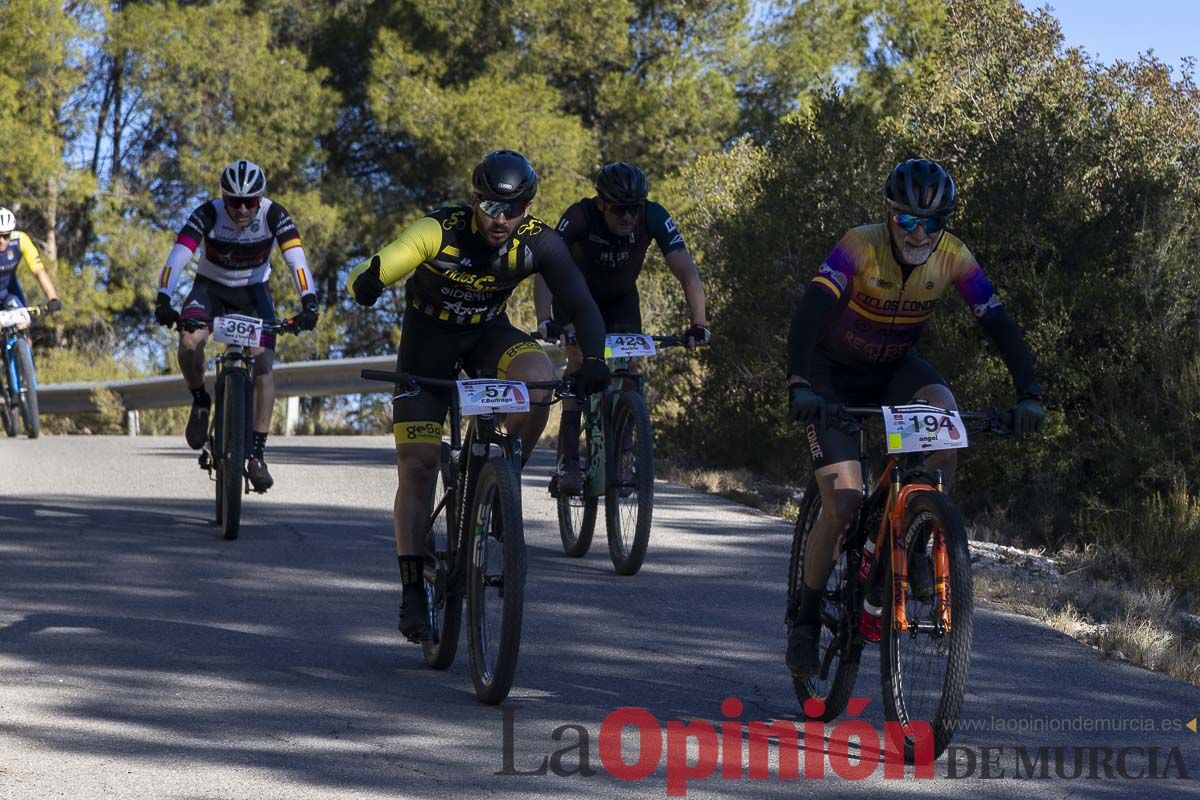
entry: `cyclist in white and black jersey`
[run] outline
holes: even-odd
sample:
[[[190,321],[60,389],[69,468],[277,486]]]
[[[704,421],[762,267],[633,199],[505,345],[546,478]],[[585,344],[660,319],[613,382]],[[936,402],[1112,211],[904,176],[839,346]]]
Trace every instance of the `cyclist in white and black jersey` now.
[[[228,166],[221,175],[221,198],[210,200],[192,211],[159,275],[155,317],[161,325],[171,326],[181,319],[211,324],[212,318],[228,313],[246,313],[274,323],[276,315],[268,284],[271,248],[277,243],[292,273],[303,311],[297,320],[302,331],[316,326],[318,311],[313,280],[295,223],[283,206],[264,197],[266,174],[256,165],[242,159]],[[274,483],[265,463],[264,452],[274,402],[273,365],[274,335],[263,335],[263,348],[254,348],[254,442],[246,473],[256,490],[265,491]],[[194,400],[186,431],[187,442],[194,450],[203,447],[212,400],[204,388],[205,348],[211,329],[203,326],[198,330],[180,332],[179,365]],[[172,295],[183,272],[202,244],[196,275],[181,312],[172,308]]]

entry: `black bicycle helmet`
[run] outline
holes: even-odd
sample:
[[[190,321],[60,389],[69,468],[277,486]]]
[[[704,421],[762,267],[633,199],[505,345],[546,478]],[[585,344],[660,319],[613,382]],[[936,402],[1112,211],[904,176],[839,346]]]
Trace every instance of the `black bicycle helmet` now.
[[[644,172],[637,166],[623,162],[612,162],[604,165],[596,175],[595,184],[598,195],[607,202],[622,205],[635,205],[646,200],[648,193],[648,181]]]
[[[885,198],[887,203],[896,210],[923,217],[945,217],[955,209],[957,202],[956,188],[952,179],[940,164],[926,159],[911,159],[894,166],[885,184]]]
[[[528,202],[534,198],[538,185],[538,177],[529,161],[520,153],[512,150],[503,149],[490,152],[475,166],[472,176],[472,188],[483,199],[488,200]]]

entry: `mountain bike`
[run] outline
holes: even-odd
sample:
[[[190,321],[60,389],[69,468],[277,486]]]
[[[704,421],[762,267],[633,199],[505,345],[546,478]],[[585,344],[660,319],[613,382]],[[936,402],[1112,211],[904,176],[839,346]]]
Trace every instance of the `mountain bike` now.
[[[631,334],[611,334],[606,337],[606,355],[614,378],[605,393],[592,395],[582,404],[585,447],[581,449],[582,492],[571,495],[557,490],[557,482],[552,484],[551,493],[556,499],[560,535],[566,555],[582,558],[592,543],[599,499],[604,498],[608,550],[616,573],[623,575],[635,575],[643,564],[650,538],[654,489],[653,428],[643,392],[644,376],[630,370],[630,359],[652,357],[660,350],[684,345],[684,337]],[[560,473],[565,459],[561,436],[557,464]],[[572,333],[563,334],[567,344],[574,344]]]
[[[820,673],[792,678],[800,704],[814,698],[823,702],[822,720],[829,721],[842,714],[854,688],[862,651],[867,643],[879,642],[882,692],[885,718],[900,725],[905,761],[932,761],[946,749],[957,725],[966,683],[973,631],[973,589],[966,530],[956,505],[944,491],[941,471],[927,469],[924,456],[931,451],[967,446],[967,433],[1010,434],[1011,414],[959,413],[917,404],[882,408],[831,406],[830,424],[858,435],[864,502],[836,552],[835,566],[825,586],[821,612]],[[799,609],[807,539],[821,512],[820,493],[814,477],[805,490],[794,533],[789,570],[787,623],[790,630]],[[890,458],[874,490],[870,492],[865,419],[883,415]],[[922,566],[917,559],[930,559],[920,573],[933,576],[931,585],[910,587],[909,574]]]
[[[0,387],[0,421],[7,436],[14,438],[17,434],[17,416],[20,416],[26,435],[32,439],[37,438],[40,431],[38,403],[38,388],[30,344],[22,328],[31,325],[32,319],[50,312],[47,305],[6,309],[0,309],[0,335],[3,339],[3,383]]]
[[[362,370],[362,378],[396,384],[396,397],[414,396],[424,388],[451,388],[450,441],[442,443],[433,507],[426,533],[427,554],[424,573],[431,636],[423,644],[424,659],[434,669],[448,669],[456,657],[465,597],[468,614],[467,639],[471,672],[477,699],[486,704],[498,704],[507,697],[516,673],[522,624],[526,563],[520,482],[523,448],[520,438],[500,429],[498,414],[527,412],[531,404],[528,389],[554,389],[552,402],[571,394],[563,381],[529,382],[491,379],[455,380],[435,379],[388,371]],[[464,434],[462,417],[469,419]]]
[[[220,526],[225,540],[237,539],[239,533],[242,495],[254,491],[246,475],[245,466],[253,445],[254,389],[252,347],[259,347],[263,334],[299,333],[295,318],[279,323],[237,314],[229,314],[212,320],[213,339],[226,346],[216,359],[215,396],[207,439],[199,454],[199,464],[215,483],[215,524]],[[179,330],[192,331],[208,325],[202,320],[182,320],[178,324]]]

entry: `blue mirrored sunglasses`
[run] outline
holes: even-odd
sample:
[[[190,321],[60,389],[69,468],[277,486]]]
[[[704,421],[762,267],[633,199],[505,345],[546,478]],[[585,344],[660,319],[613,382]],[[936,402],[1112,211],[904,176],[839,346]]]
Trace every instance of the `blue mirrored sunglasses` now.
[[[523,215],[526,207],[526,203],[522,201],[505,201],[487,200],[481,199],[479,202],[479,207],[485,214],[494,219],[498,218],[502,215],[509,219],[513,219]]]
[[[918,226],[923,226],[927,235],[932,235],[943,229],[946,221],[944,218],[934,217],[924,217],[912,215],[904,213],[899,213],[894,216],[895,222],[905,230],[910,233],[914,232]]]

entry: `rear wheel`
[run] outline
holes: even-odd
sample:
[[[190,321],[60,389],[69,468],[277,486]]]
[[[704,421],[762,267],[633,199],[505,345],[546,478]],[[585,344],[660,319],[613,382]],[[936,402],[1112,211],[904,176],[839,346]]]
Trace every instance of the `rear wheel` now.
[[[572,557],[583,557],[588,551],[593,538],[597,512],[598,498],[589,494],[588,470],[585,463],[580,466],[583,477],[581,493],[568,496],[560,491],[557,500],[557,512],[560,536],[565,554]],[[583,450],[589,457],[592,451],[591,426],[586,424],[586,446]],[[563,464],[562,444],[560,436],[558,464]]]
[[[919,493],[909,501],[905,518],[905,572],[911,559],[931,557],[936,588],[931,598],[921,600],[906,586],[904,610],[910,629],[902,631],[896,623],[897,579],[889,565],[881,645],[882,694],[886,719],[900,723],[905,732],[904,753],[906,760],[941,756],[951,740],[959,720],[970,660],[973,631],[973,587],[966,533],[959,511],[945,495],[932,490]],[[932,734],[932,753],[925,749]]]
[[[240,526],[240,516],[246,455],[246,416],[247,374],[241,369],[229,369],[225,374],[223,407],[217,412],[222,414],[222,428],[217,457],[218,473],[217,486],[218,498],[217,505],[224,539],[230,540],[238,538]]]
[[[426,557],[425,578],[427,599],[430,612],[430,638],[422,644],[427,665],[435,669],[446,669],[452,665],[456,655],[461,626],[463,601],[460,588],[449,586],[449,574],[454,565],[458,542],[454,527],[456,508],[455,480],[450,458],[450,445],[443,442],[439,469],[434,492],[434,510],[427,539],[430,550]]]
[[[817,675],[793,676],[794,691],[802,706],[809,698],[820,700],[824,705],[824,711],[817,718],[827,721],[837,718],[845,708],[854,688],[863,644],[854,631],[855,615],[847,607],[849,569],[847,552],[843,548],[826,583],[820,616],[821,620],[820,648],[821,670]],[[795,527],[789,568],[787,624],[789,635],[799,606],[804,575],[805,551],[809,536],[821,514],[821,499],[816,480],[811,480],[805,492]]]
[[[633,575],[640,569],[645,557],[651,530],[654,487],[653,438],[649,414],[641,393],[627,389],[618,396],[606,442],[608,457],[605,504],[609,551],[616,573],[623,575]]]
[[[19,392],[19,405],[25,431],[29,438],[37,438],[40,430],[37,381],[29,342],[22,337],[18,337],[16,344],[15,352],[20,383]]]
[[[468,583],[467,590],[469,651],[472,675],[478,699],[483,703],[496,704],[504,700],[511,688],[517,665],[522,623],[526,560],[521,511],[519,475],[509,461],[497,454],[483,463],[474,489],[470,524]]]

